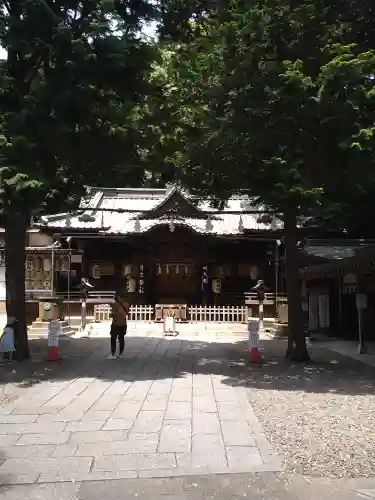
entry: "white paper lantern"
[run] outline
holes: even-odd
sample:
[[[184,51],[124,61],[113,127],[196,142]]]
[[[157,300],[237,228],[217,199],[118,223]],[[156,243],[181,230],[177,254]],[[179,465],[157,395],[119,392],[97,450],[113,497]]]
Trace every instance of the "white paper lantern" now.
[[[131,273],[131,264],[127,264],[125,265],[124,266],[124,276],[126,277],[130,275]]]
[[[39,257],[37,257],[34,262],[35,270],[39,272],[40,271],[42,270],[43,263],[41,258]]]
[[[99,279],[100,277],[100,266],[96,264],[92,266],[92,277],[95,279]]]
[[[67,272],[69,269],[69,259],[65,257],[65,258],[62,259],[61,266],[61,270],[65,272]]]
[[[134,293],[136,290],[136,280],[132,277],[128,277],[126,280],[126,289],[128,293]]]
[[[256,280],[258,276],[258,270],[257,266],[251,266],[250,269],[250,277],[252,280]]]
[[[49,258],[44,258],[43,261],[43,267],[44,271],[48,271],[47,272],[51,271],[52,265],[51,259]]]

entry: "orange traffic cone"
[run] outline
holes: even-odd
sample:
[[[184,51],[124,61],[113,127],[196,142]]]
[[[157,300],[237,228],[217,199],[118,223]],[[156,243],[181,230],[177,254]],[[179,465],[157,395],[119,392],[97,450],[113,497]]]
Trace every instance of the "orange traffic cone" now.
[[[261,361],[261,357],[259,348],[257,347],[252,347],[250,350],[250,361],[253,363],[258,363]]]
[[[50,346],[48,349],[47,361],[58,361],[61,359],[59,355],[57,346]]]

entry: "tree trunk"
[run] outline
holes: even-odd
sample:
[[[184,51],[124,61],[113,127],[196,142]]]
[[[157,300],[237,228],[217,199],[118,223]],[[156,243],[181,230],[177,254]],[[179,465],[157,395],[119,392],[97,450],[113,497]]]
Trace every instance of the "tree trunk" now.
[[[26,234],[28,226],[28,218],[23,214],[14,213],[5,217],[5,264],[6,268],[5,272],[6,286],[6,310],[8,318],[12,316],[17,319],[15,334],[16,359],[21,360],[29,358],[29,352],[26,319],[25,286]]]
[[[297,244],[297,209],[293,204],[286,203],[284,209],[284,240],[286,256],[286,282],[288,305],[288,325],[289,329],[288,340],[288,345],[285,358],[295,361],[299,361],[304,362],[309,360],[309,354],[307,350],[303,319],[301,305],[301,286],[299,272],[299,264]]]

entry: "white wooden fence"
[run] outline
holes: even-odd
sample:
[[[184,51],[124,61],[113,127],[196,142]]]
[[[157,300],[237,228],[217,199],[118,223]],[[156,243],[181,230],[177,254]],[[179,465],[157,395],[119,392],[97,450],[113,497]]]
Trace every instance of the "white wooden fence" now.
[[[247,306],[206,306],[198,305],[196,306],[189,306],[188,308],[190,320],[192,322],[208,322],[231,323],[243,323],[247,322]]]
[[[188,307],[188,320],[192,322],[207,322],[230,323],[246,323],[248,313],[247,306],[231,306],[227,305],[217,306],[208,306],[197,305]],[[135,305],[130,306],[129,319],[131,321],[141,321],[150,322],[154,320],[154,307],[150,305]],[[96,322],[109,321],[111,318],[111,306],[108,304],[98,304],[94,306],[94,318]]]
[[[154,307],[150,305],[136,305],[134,306],[130,306],[129,319],[131,321],[142,321],[149,322],[153,321],[154,317]]]
[[[152,322],[154,314],[154,310],[153,306],[149,305],[133,305],[135,306],[130,306],[129,317],[128,316],[129,321],[145,321]],[[110,304],[98,304],[94,306],[94,320],[98,322],[107,321],[111,320],[111,314],[112,310]]]
[[[94,320],[97,322],[109,321],[111,318],[111,314],[112,308],[111,310],[111,305],[107,304],[96,304],[94,307]]]

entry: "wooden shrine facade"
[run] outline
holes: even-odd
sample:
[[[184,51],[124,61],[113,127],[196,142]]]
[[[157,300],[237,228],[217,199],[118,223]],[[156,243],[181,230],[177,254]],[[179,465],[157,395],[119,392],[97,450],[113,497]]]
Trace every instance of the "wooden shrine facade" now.
[[[50,270],[56,274],[53,281],[57,293],[67,295],[67,283],[70,282],[70,297],[75,297],[81,276],[88,278],[95,288],[91,295],[104,300],[118,290],[126,291],[132,304],[177,304],[182,306],[188,304],[242,305],[245,301],[245,296],[258,279],[263,279],[272,293],[278,284],[280,293],[283,286],[283,279],[276,242],[282,232],[282,221],[252,205],[247,197],[235,197],[230,199],[226,207],[221,211],[213,210],[208,203],[199,203],[173,186],[165,189],[112,189],[88,188],[87,196],[82,200],[80,207],[75,213],[53,215],[42,218],[38,224],[39,233],[48,238],[48,247],[59,241],[61,246],[58,252],[68,253],[69,261],[63,260],[63,268]]]

